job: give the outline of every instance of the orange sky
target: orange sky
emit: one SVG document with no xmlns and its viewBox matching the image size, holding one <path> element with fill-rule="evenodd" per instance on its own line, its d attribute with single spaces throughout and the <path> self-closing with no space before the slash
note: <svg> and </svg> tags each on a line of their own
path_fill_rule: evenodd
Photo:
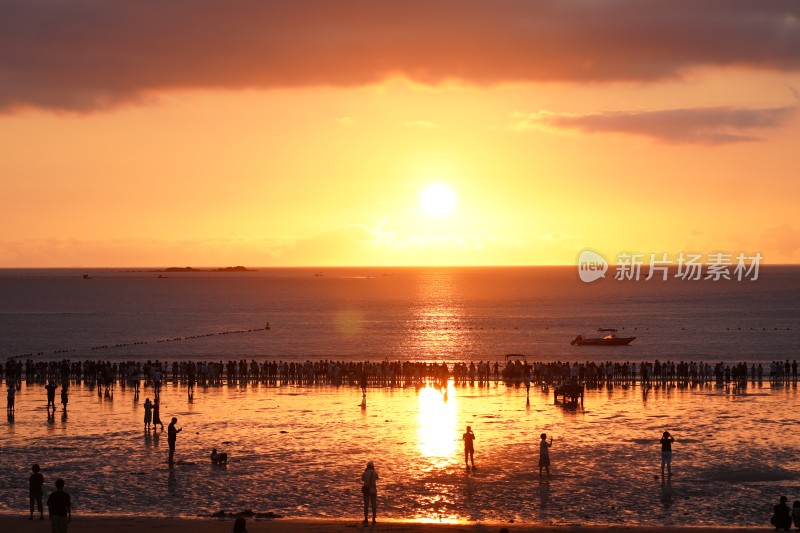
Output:
<svg viewBox="0 0 800 533">
<path fill-rule="evenodd" d="M 499 2 L 415 2 L 321 1 L 208 3 L 192 1 L 119 3 L 91 0 L 29 2 L 18 0 L 0 6 L 0 267 L 110 266 L 447 265 L 574 264 L 580 250 L 591 247 L 613 258 L 618 252 L 761 252 L 766 263 L 800 263 L 798 152 L 800 144 L 800 4 L 792 1 L 767 3 L 724 0 L 705 2 L 561 1 Z M 458 199 L 454 212 L 442 217 L 429 216 L 419 206 L 420 191 L 432 181 L 449 184 Z"/>
</svg>

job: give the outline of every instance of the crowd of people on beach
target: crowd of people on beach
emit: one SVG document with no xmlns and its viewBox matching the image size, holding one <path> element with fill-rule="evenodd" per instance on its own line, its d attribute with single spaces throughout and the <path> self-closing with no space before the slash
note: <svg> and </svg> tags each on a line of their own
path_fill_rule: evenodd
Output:
<svg viewBox="0 0 800 533">
<path fill-rule="evenodd" d="M 0 369 L 0 378 L 11 382 L 24 380 L 37 383 L 49 381 L 54 383 L 85 382 L 109 390 L 116 384 L 138 388 L 141 382 L 151 385 L 157 391 L 164 382 L 184 383 L 192 390 L 196 385 L 205 386 L 253 383 L 280 384 L 360 385 L 365 379 L 370 386 L 400 386 L 404 384 L 453 380 L 457 383 L 530 380 L 534 383 L 555 384 L 571 380 L 590 385 L 617 384 L 660 384 L 681 385 L 714 383 L 723 384 L 762 381 L 767 379 L 774 384 L 798 381 L 797 360 L 773 361 L 765 369 L 763 363 L 713 364 L 691 361 L 593 362 L 527 362 L 523 356 L 512 358 L 507 355 L 505 361 L 495 360 L 432 362 L 391 360 L 355 362 L 325 359 L 314 361 L 252 360 L 204 361 L 179 360 L 167 361 L 145 361 L 69 360 L 38 361 L 9 358 Z"/>
<path fill-rule="evenodd" d="M 144 403 L 144 430 L 164 429 L 160 411 L 160 394 L 164 383 L 186 384 L 190 392 L 194 386 L 246 385 L 250 383 L 359 385 L 366 395 L 366 386 L 401 386 L 425 383 L 440 387 L 452 379 L 456 384 L 500 382 L 549 385 L 563 383 L 578 383 L 585 385 L 641 384 L 644 388 L 661 385 L 677 386 L 695 384 L 739 384 L 763 380 L 764 370 L 761 364 L 713 365 L 689 362 L 594 363 L 528 362 L 523 358 L 510 358 L 501 366 L 499 362 L 390 362 L 341 362 L 326 360 L 313 362 L 255 361 L 202 362 L 184 361 L 160 362 L 60 361 L 38 362 L 9 359 L 1 372 L 8 384 L 8 410 L 13 414 L 15 393 L 23 380 L 29 384 L 44 383 L 48 415 L 56 409 L 56 382 L 60 380 L 62 410 L 66 413 L 68 402 L 68 388 L 71 383 L 82 382 L 98 388 L 98 394 L 108 395 L 115 385 L 132 387 L 138 396 L 141 387 L 153 389 L 153 401 L 148 397 Z M 70 497 L 64 490 L 64 480 L 57 479 L 56 490 L 49 495 L 47 505 L 54 531 L 66 531 L 66 525 L 71 519 Z M 364 524 L 377 521 L 377 482 L 380 478 L 371 460 L 361 476 L 364 505 Z M 771 522 L 775 528 L 789 530 L 792 524 L 800 528 L 800 500 L 789 509 L 785 495 L 775 507 Z M 39 465 L 33 465 L 29 483 L 31 521 L 37 509 L 43 520 L 43 479 Z M 774 384 L 797 382 L 797 364 L 787 360 L 769 365 L 768 378 Z M 660 439 L 662 480 L 671 478 L 672 446 L 676 439 L 666 430 Z M 550 477 L 552 437 L 542 432 L 539 443 L 539 475 Z M 462 436 L 466 469 L 475 471 L 475 433 L 469 425 Z M 169 450 L 168 465 L 173 469 L 177 436 L 183 429 L 177 427 L 178 418 L 172 417 L 167 429 Z M 227 465 L 227 454 L 214 448 L 209 456 L 215 465 Z M 247 531 L 243 518 L 235 524 L 234 531 Z"/>
<path fill-rule="evenodd" d="M 131 387 L 137 396 L 141 388 L 151 388 L 153 400 L 148 397 L 144 403 L 144 430 L 164 429 L 160 409 L 160 393 L 165 383 L 185 385 L 191 400 L 195 386 L 240 386 L 252 384 L 360 386 L 365 395 L 362 407 L 366 406 L 366 387 L 424 385 L 444 386 L 450 379 L 457 385 L 499 383 L 549 386 L 572 382 L 587 387 L 640 384 L 644 390 L 659 386 L 690 386 L 711 384 L 740 386 L 767 379 L 774 385 L 797 382 L 797 360 L 774 361 L 765 369 L 762 363 L 714 364 L 690 361 L 597 362 L 573 363 L 535 361 L 529 364 L 524 356 L 507 356 L 504 361 L 419 362 L 415 361 L 346 362 L 323 359 L 316 361 L 244 360 L 221 362 L 180 360 L 172 361 L 124 361 L 82 360 L 38 361 L 9 358 L 0 369 L 0 379 L 4 378 L 8 385 L 8 411 L 11 418 L 15 409 L 15 394 L 23 382 L 44 385 L 48 416 L 56 410 L 57 383 L 61 384 L 60 403 L 66 416 L 70 384 L 81 383 L 97 388 L 98 395 L 113 398 L 114 386 Z M 64 531 L 71 517 L 69 495 L 63 491 L 64 481 L 59 479 L 47 505 L 55 531 Z M 364 523 L 376 522 L 378 474 L 371 460 L 361 476 L 364 501 Z M 776 529 L 787 529 L 800 520 L 800 501 L 796 501 L 790 511 L 785 496 L 775 508 L 772 522 Z M 34 465 L 30 480 L 30 520 L 37 508 L 43 520 L 42 489 L 44 482 L 38 465 Z M 539 475 L 550 476 L 550 451 L 554 438 L 542 432 L 539 443 Z M 667 431 L 661 437 L 661 477 L 671 478 L 672 444 L 675 440 Z M 465 467 L 475 471 L 475 434 L 468 425 L 463 435 Z M 168 464 L 172 469 L 178 432 L 177 418 L 173 416 L 167 428 L 169 451 Z M 227 464 L 227 454 L 214 448 L 210 455 L 211 462 L 218 465 Z"/>
</svg>

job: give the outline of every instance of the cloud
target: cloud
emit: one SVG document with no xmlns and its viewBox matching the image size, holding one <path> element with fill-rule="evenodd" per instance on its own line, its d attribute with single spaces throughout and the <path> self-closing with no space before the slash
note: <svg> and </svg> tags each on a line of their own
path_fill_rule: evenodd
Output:
<svg viewBox="0 0 800 533">
<path fill-rule="evenodd" d="M 792 106 L 769 108 L 719 107 L 672 109 L 652 111 L 625 111 L 579 114 L 562 114 L 545 111 L 529 114 L 513 114 L 510 129 L 518 131 L 540 128 L 572 129 L 590 133 L 614 133 L 649 137 L 654 140 L 672 144 L 699 144 L 714 145 L 762 140 L 753 132 L 777 127 L 785 123 L 795 114 L 797 107 Z"/>
<path fill-rule="evenodd" d="M 564 81 L 575 82 L 646 81 L 676 78 L 691 70 L 708 66 L 753 68 L 796 72 L 800 67 L 800 4 L 794 0 L 760 2 L 749 0 L 602 0 L 508 0 L 496 3 L 479 0 L 352 0 L 232 1 L 192 0 L 117 2 L 105 0 L 6 0 L 0 3 L 0 111 L 29 106 L 57 110 L 90 111 L 143 100 L 166 90 L 267 88 L 313 86 L 358 86 L 401 76 L 426 85 L 458 80 L 479 85 L 512 82 Z"/>
</svg>

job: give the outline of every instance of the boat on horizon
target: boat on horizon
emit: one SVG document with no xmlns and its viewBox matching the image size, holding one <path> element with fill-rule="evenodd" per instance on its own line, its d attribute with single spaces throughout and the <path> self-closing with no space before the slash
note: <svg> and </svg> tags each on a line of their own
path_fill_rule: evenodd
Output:
<svg viewBox="0 0 800 533">
<path fill-rule="evenodd" d="M 583 346 L 625 346 L 630 344 L 637 337 L 619 337 L 616 335 L 617 329 L 609 328 L 598 328 L 597 331 L 605 334 L 601 337 L 585 337 L 579 335 L 569 343 L 572 345 Z"/>
</svg>

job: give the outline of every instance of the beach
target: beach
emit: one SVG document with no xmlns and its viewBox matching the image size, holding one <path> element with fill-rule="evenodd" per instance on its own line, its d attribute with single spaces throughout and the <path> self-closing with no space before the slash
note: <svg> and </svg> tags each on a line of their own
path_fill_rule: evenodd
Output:
<svg viewBox="0 0 800 533">
<path fill-rule="evenodd" d="M 322 276 L 295 270 L 155 278 L 152 274 L 94 270 L 87 282 L 79 273 L 27 271 L 0 276 L 0 337 L 3 351 L 25 371 L 12 379 L 17 405 L 3 424 L 0 513 L 9 517 L 27 509 L 25 492 L 33 463 L 41 465 L 47 495 L 61 477 L 72 497 L 75 517 L 130 517 L 189 521 L 227 532 L 231 525 L 213 518 L 218 513 L 276 513 L 279 524 L 305 520 L 360 526 L 360 475 L 369 460 L 379 473 L 378 519 L 388 523 L 535 524 L 537 528 L 601 527 L 762 527 L 780 495 L 798 499 L 800 445 L 790 435 L 800 421 L 798 380 L 771 378 L 773 361 L 794 362 L 800 331 L 795 325 L 800 269 L 775 269 L 754 284 L 718 285 L 584 285 L 564 269 L 325 270 Z M 559 366 L 586 369 L 584 402 L 555 401 L 554 388 L 537 379 L 536 362 Z M 481 362 L 506 363 L 505 353 L 526 355 L 533 368 L 530 392 L 519 380 L 480 379 Z M 620 335 L 638 337 L 626 347 L 574 346 L 569 341 L 600 326 L 619 326 Z M 155 400 L 155 388 L 144 367 L 166 361 L 159 398 L 163 426 L 144 426 L 145 402 Z M 68 408 L 47 409 L 45 380 L 67 381 Z M 675 437 L 672 477 L 661 475 L 659 438 L 667 430 Z M 539 434 L 553 436 L 551 477 L 538 475 Z M 747 364 L 749 380 L 699 372 L 701 362 L 709 369 Z M 475 431 L 475 469 L 465 468 L 462 435 L 468 425 Z M 602 381 L 591 369 L 610 362 L 635 371 Z M 178 417 L 176 465 L 169 469 L 167 424 Z M 449 364 L 449 381 L 421 370 L 421 363 Z M 368 362 L 370 371 L 365 404 L 356 369 Z M 214 447 L 230 456 L 227 465 L 212 465 L 209 455 Z M 141 365 L 139 388 L 130 385 L 128 364 Z M 653 363 L 649 383 L 642 373 L 644 362 Z M 751 371 L 763 363 L 763 381 Z"/>
<path fill-rule="evenodd" d="M 404 533 L 495 533 L 505 526 L 511 533 L 623 533 L 723 533 L 748 533 L 763 532 L 766 528 L 648 527 L 618 527 L 590 526 L 543 527 L 533 524 L 449 524 L 410 522 L 381 522 L 375 525 L 363 526 L 359 521 L 315 520 L 256 520 L 247 522 L 248 533 L 273 532 L 298 533 L 330 533 L 352 531 Z M 76 517 L 68 528 L 69 533 L 132 533 L 144 531 L 153 531 L 167 533 L 229 533 L 234 520 L 190 519 L 163 519 L 108 517 L 94 517 L 88 518 Z M 0 516 L 0 530 L 12 533 L 34 533 L 49 529 L 49 523 L 45 524 L 37 520 L 28 521 L 24 515 L 16 516 Z"/>
</svg>

